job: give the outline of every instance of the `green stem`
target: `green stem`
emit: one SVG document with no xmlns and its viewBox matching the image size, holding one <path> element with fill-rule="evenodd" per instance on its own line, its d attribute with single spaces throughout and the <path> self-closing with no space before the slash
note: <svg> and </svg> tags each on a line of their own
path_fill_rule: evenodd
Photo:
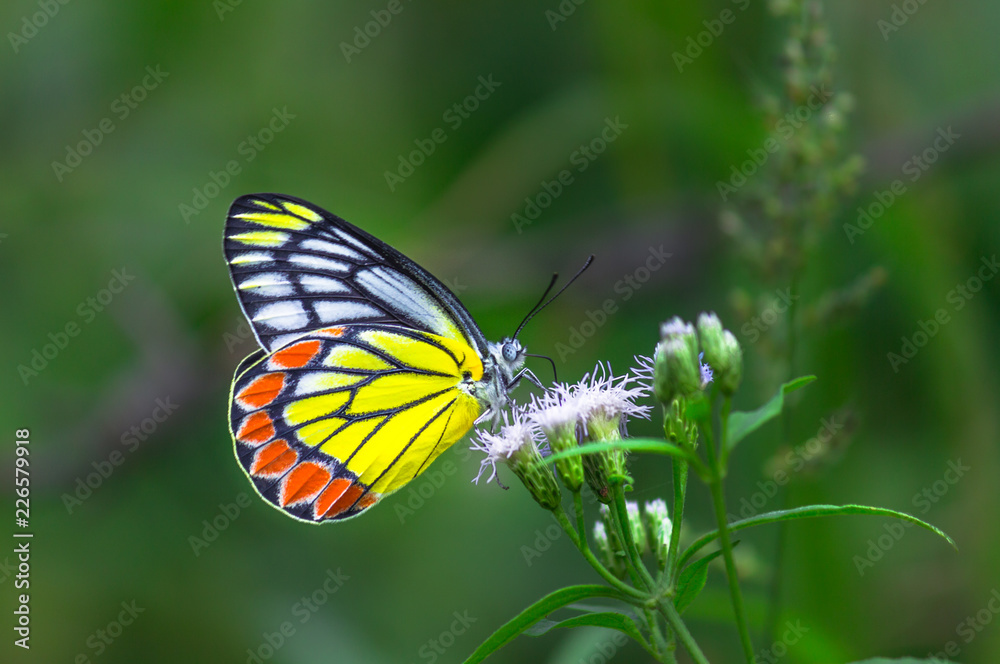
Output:
<svg viewBox="0 0 1000 664">
<path fill-rule="evenodd" d="M 672 527 L 668 550 L 665 577 L 667 583 L 673 586 L 677 565 L 677 557 L 679 549 L 681 527 L 685 506 L 689 467 L 688 462 L 682 459 L 672 459 L 674 498 L 672 508 Z"/>
<path fill-rule="evenodd" d="M 629 563 L 639 578 L 639 582 L 635 585 L 643 584 L 649 592 L 654 590 L 656 586 L 655 582 L 642 561 L 641 555 L 636 546 L 633 535 L 630 521 L 627 511 L 623 488 L 619 483 L 612 487 L 613 505 L 611 510 L 614 521 L 619 530 Z"/>
<path fill-rule="evenodd" d="M 741 591 L 732 552 L 732 545 L 726 517 L 723 484 L 724 473 L 720 467 L 710 424 L 703 427 L 706 443 L 705 447 L 709 466 L 713 473 L 712 480 L 709 484 L 719 531 L 719 537 L 727 573 L 732 603 L 742 646 L 748 664 L 754 664 L 753 648 L 749 633 Z"/>
<path fill-rule="evenodd" d="M 709 664 L 708 660 L 690 633 L 670 598 L 665 598 L 660 600 L 658 605 L 661 613 L 664 616 L 678 638 L 696 664 Z"/>
<path fill-rule="evenodd" d="M 564 510 L 560 508 L 553 511 L 553 515 L 587 561 L 608 584 L 635 600 L 637 605 L 643 605 L 648 598 L 647 594 L 634 588 L 623 582 L 607 569 L 596 557 L 585 542 L 581 541 Z"/>
<path fill-rule="evenodd" d="M 646 607 L 644 611 L 649 629 L 650 635 L 650 644 L 652 648 L 651 653 L 657 660 L 662 662 L 666 661 L 670 664 L 676 664 L 676 659 L 667 647 L 661 631 L 657 614 L 650 607 Z"/>
<path fill-rule="evenodd" d="M 578 490 L 573 492 L 574 508 L 577 524 L 577 529 L 580 539 L 586 547 L 590 548 L 587 542 L 586 525 L 581 492 Z"/>
</svg>

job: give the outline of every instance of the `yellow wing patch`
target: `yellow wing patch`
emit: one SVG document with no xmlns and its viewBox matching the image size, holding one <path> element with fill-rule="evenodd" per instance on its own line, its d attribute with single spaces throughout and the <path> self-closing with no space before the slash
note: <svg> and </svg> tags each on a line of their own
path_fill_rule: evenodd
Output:
<svg viewBox="0 0 1000 664">
<path fill-rule="evenodd" d="M 280 246 L 284 244 L 289 240 L 290 236 L 286 233 L 274 231 L 251 231 L 229 236 L 231 239 L 250 246 L 266 247 L 270 248 Z"/>
<path fill-rule="evenodd" d="M 372 352 L 361 348 L 344 344 L 339 344 L 334 346 L 323 361 L 324 366 L 366 371 L 381 371 L 393 368 L 393 366 Z"/>
<path fill-rule="evenodd" d="M 242 219 L 266 226 L 290 230 L 304 230 L 310 226 L 309 222 L 303 220 L 295 216 L 280 213 L 258 212 L 249 212 L 233 216 Z"/>
</svg>

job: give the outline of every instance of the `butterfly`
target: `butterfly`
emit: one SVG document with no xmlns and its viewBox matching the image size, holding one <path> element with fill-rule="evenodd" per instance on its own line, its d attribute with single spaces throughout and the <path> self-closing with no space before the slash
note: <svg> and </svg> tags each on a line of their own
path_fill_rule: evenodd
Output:
<svg viewBox="0 0 1000 664">
<path fill-rule="evenodd" d="M 224 253 L 238 301 L 261 348 L 239 363 L 230 393 L 230 427 L 236 458 L 258 494 L 287 515 L 313 524 L 357 516 L 422 473 L 436 458 L 478 422 L 497 420 L 510 403 L 509 393 L 524 376 L 538 385 L 538 380 L 524 365 L 527 354 L 515 335 L 489 343 L 467 310 L 445 285 L 394 248 L 336 216 L 301 199 L 275 194 L 256 194 L 239 197 L 230 207 L 224 233 Z"/>
</svg>

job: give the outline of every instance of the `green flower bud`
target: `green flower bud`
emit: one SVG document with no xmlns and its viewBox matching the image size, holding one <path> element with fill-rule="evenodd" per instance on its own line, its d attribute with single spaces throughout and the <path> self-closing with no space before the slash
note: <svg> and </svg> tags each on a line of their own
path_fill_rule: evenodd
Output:
<svg viewBox="0 0 1000 664">
<path fill-rule="evenodd" d="M 601 535 L 606 543 L 606 549 L 602 549 L 605 565 L 613 573 L 620 578 L 624 578 L 627 572 L 625 547 L 619 538 L 614 526 L 609 507 L 601 504 L 599 512 L 601 518 L 595 525 L 595 537 L 600 547 Z"/>
<path fill-rule="evenodd" d="M 674 338 L 661 343 L 657 348 L 657 369 L 659 370 L 662 364 L 666 383 L 665 388 L 672 398 L 678 396 L 690 396 L 700 391 L 702 387 L 702 380 L 696 348 L 692 350 L 690 346 L 684 339 Z"/>
<path fill-rule="evenodd" d="M 543 459 L 534 441 L 528 441 L 509 457 L 508 464 L 513 472 L 517 475 L 536 501 L 543 507 L 549 510 L 557 509 L 561 503 L 561 493 L 552 470 L 550 466 L 544 464 Z"/>
<path fill-rule="evenodd" d="M 649 552 L 649 542 L 643 522 L 641 518 L 638 503 L 629 501 L 631 502 L 626 502 L 626 510 L 629 522 L 627 525 L 631 529 L 633 541 L 639 554 L 642 555 Z"/>
<path fill-rule="evenodd" d="M 644 509 L 645 523 L 651 549 L 655 552 L 660 568 L 665 569 L 672 530 L 672 525 L 666 503 L 661 498 L 645 503 Z"/>
<path fill-rule="evenodd" d="M 612 501 L 611 488 L 615 486 L 632 483 L 627 471 L 625 450 L 611 449 L 584 455 L 583 459 L 584 475 L 588 484 L 600 502 L 607 504 Z M 620 417 L 609 418 L 595 412 L 586 423 L 586 434 L 584 438 L 584 445 L 591 443 L 615 442 L 622 439 L 620 429 Z"/>
<path fill-rule="evenodd" d="M 724 359 L 723 342 L 724 330 L 715 312 L 699 314 L 697 327 L 702 349 L 703 349 L 705 362 L 715 371 L 722 371 L 724 367 Z"/>
<path fill-rule="evenodd" d="M 533 425 L 526 421 L 524 411 L 514 410 L 512 414 L 512 421 L 508 424 L 506 418 L 499 435 L 484 431 L 479 432 L 472 449 L 486 452 L 487 456 L 481 461 L 480 472 L 473 481 L 477 482 L 488 467 L 493 471 L 487 481 L 497 479 L 496 463 L 502 461 L 517 475 L 536 501 L 546 509 L 553 510 L 561 505 L 561 492 L 551 467 L 545 465 L 535 440 L 536 432 Z"/>
<path fill-rule="evenodd" d="M 726 357 L 728 364 L 727 370 L 720 373 L 717 378 L 721 391 L 727 395 L 732 395 L 737 389 L 741 383 L 743 371 L 743 357 L 741 348 L 736 338 L 729 330 L 724 331 L 723 346 L 723 351 Z"/>
<path fill-rule="evenodd" d="M 731 332 L 723 329 L 717 316 L 713 313 L 702 313 L 698 320 L 698 328 L 704 354 L 705 361 L 714 372 L 714 379 L 724 394 L 732 395 L 738 387 L 742 379 L 743 363 L 742 352 L 738 342 Z"/>
</svg>

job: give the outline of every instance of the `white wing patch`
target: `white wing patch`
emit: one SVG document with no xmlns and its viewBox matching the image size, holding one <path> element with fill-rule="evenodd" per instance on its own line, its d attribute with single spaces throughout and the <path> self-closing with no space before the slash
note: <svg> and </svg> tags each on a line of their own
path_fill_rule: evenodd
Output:
<svg viewBox="0 0 1000 664">
<path fill-rule="evenodd" d="M 257 294 L 266 297 L 278 297 L 291 295 L 294 291 L 292 284 L 289 282 L 285 275 L 278 273 L 262 273 L 253 276 L 242 281 L 239 286 L 240 290 L 254 289 Z"/>
<path fill-rule="evenodd" d="M 352 289 L 339 279 L 326 277 L 310 274 L 302 275 L 299 282 L 307 293 L 325 293 L 329 294 L 342 293 L 350 293 Z"/>
<path fill-rule="evenodd" d="M 266 304 L 259 308 L 253 319 L 255 323 L 263 324 L 274 330 L 286 331 L 300 328 L 308 324 L 309 318 L 304 309 L 301 302 L 297 300 L 288 300 Z"/>
<path fill-rule="evenodd" d="M 435 301 L 429 297 L 417 283 L 395 270 L 382 266 L 376 266 L 358 272 L 355 278 L 356 283 L 376 301 L 385 302 L 408 319 L 417 321 L 438 335 L 454 338 L 462 338 L 461 334 L 455 327 L 451 320 Z"/>
<path fill-rule="evenodd" d="M 374 318 L 382 316 L 383 312 L 372 306 L 361 302 L 340 300 L 342 301 L 320 301 L 313 303 L 313 308 L 317 315 L 323 323 L 337 323 L 345 321 L 354 321 Z"/>
<path fill-rule="evenodd" d="M 250 252 L 248 253 L 238 254 L 231 259 L 230 263 L 235 265 L 244 264 L 265 262 L 269 262 L 275 260 L 272 254 L 268 252 Z"/>
<path fill-rule="evenodd" d="M 378 260 L 382 260 L 382 257 L 369 246 L 364 244 L 354 237 L 338 228 L 334 231 L 341 240 L 353 246 L 366 255 Z"/>
<path fill-rule="evenodd" d="M 290 262 L 297 265 L 323 271 L 329 271 L 335 273 L 348 273 L 351 266 L 346 263 L 307 254 L 294 254 L 289 259 Z"/>
<path fill-rule="evenodd" d="M 325 240 L 313 239 L 307 239 L 302 244 L 302 248 L 307 250 L 339 256 L 360 263 L 367 262 L 365 256 L 344 245 L 333 243 Z"/>
</svg>

